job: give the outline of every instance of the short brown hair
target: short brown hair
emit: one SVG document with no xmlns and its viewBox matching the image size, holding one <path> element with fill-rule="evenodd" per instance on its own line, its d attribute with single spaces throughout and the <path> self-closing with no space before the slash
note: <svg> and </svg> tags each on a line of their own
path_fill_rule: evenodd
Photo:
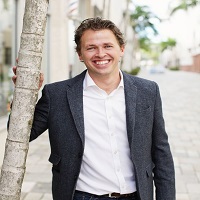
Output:
<svg viewBox="0 0 200 200">
<path fill-rule="evenodd" d="M 81 38 L 83 34 L 86 30 L 92 30 L 96 31 L 106 29 L 110 29 L 108 30 L 112 31 L 116 38 L 118 42 L 120 47 L 121 47 L 126 44 L 125 43 L 123 36 L 123 35 L 119 29 L 113 22 L 109 20 L 103 19 L 100 17 L 96 17 L 94 18 L 90 18 L 83 20 L 81 24 L 79 26 L 75 31 L 74 40 L 76 44 L 76 48 L 75 48 L 78 53 L 80 53 L 81 47 Z"/>
</svg>

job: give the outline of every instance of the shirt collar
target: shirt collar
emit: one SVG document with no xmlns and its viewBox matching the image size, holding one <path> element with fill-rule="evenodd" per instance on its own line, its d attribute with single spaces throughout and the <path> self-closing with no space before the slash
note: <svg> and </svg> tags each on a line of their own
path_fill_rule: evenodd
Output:
<svg viewBox="0 0 200 200">
<path fill-rule="evenodd" d="M 98 87 L 93 80 L 89 74 L 88 71 L 87 71 L 85 75 L 85 77 L 83 83 L 83 90 L 85 90 L 89 87 L 95 86 Z M 123 74 L 121 70 L 119 70 L 120 75 L 121 79 L 119 84 L 117 88 L 116 89 L 120 88 L 118 87 L 123 87 L 124 88 Z"/>
</svg>

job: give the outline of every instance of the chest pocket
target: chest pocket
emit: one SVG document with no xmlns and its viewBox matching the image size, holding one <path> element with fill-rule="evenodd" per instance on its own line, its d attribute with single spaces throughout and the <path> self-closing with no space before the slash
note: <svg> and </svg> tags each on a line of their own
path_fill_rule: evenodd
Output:
<svg viewBox="0 0 200 200">
<path fill-rule="evenodd" d="M 146 104 L 137 104 L 136 107 L 136 113 L 140 114 L 144 114 L 152 112 L 150 111 L 152 110 L 150 105 Z"/>
</svg>

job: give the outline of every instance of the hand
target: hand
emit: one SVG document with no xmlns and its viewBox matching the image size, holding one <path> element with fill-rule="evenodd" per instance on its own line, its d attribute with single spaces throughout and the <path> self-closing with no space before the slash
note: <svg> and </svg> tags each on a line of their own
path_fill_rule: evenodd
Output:
<svg viewBox="0 0 200 200">
<path fill-rule="evenodd" d="M 16 83 L 16 78 L 17 80 L 16 71 L 17 67 L 15 66 L 14 65 L 12 69 L 14 74 L 12 77 L 12 80 L 15 85 Z"/>
<path fill-rule="evenodd" d="M 40 77 L 39 84 L 39 89 L 40 89 L 43 83 L 44 79 L 44 75 L 41 71 L 40 73 Z"/>
<path fill-rule="evenodd" d="M 16 84 L 16 80 L 17 78 L 16 74 L 17 66 L 13 66 L 12 70 L 13 70 L 14 75 L 12 76 L 12 80 L 14 84 Z M 39 87 L 38 89 L 40 89 L 42 85 L 44 80 L 44 76 L 43 73 L 40 73 Z M 17 64 L 18 63 L 18 59 L 16 59 Z"/>
</svg>

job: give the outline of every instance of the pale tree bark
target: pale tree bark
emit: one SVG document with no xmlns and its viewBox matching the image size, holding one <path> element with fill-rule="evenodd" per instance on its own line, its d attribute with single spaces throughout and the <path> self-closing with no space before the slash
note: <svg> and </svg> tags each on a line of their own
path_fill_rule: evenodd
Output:
<svg viewBox="0 0 200 200">
<path fill-rule="evenodd" d="M 21 36 L 21 42 L 18 56 L 17 79 L 13 100 L 12 109 L 8 134 L 6 142 L 4 159 L 1 172 L 0 183 L 0 200 L 20 200 L 21 189 L 25 171 L 27 152 L 28 154 L 30 132 L 32 124 L 35 106 L 37 100 L 40 75 L 40 71 L 42 56 L 42 50 L 44 41 L 44 37 L 48 4 L 48 0 L 26 0 L 25 10 L 23 22 L 23 28 Z"/>
</svg>

